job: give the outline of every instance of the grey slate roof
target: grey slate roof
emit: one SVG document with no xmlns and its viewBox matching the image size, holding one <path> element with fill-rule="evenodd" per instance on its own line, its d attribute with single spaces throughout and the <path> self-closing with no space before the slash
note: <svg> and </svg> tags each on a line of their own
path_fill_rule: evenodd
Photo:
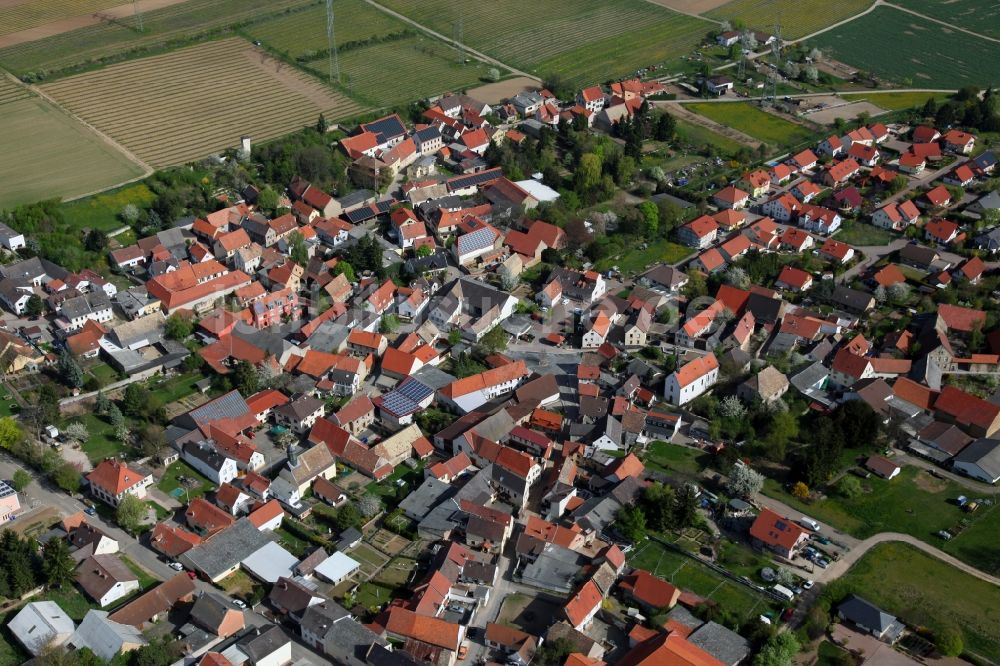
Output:
<svg viewBox="0 0 1000 666">
<path fill-rule="evenodd" d="M 181 555 L 180 560 L 191 568 L 202 572 L 210 578 L 214 579 L 271 541 L 269 533 L 259 531 L 247 518 L 243 518 L 209 540 Z"/>
<path fill-rule="evenodd" d="M 870 602 L 856 595 L 852 595 L 837 607 L 838 615 L 858 626 L 880 635 L 892 627 L 898 621 L 895 617 L 885 612 Z"/>
<path fill-rule="evenodd" d="M 700 627 L 688 637 L 689 641 L 728 666 L 735 666 L 748 658 L 752 649 L 750 642 L 738 634 L 720 624 L 710 621 Z"/>
<path fill-rule="evenodd" d="M 972 464 L 978 466 L 989 476 L 993 478 L 1000 477 L 1000 441 L 994 439 L 980 438 L 970 444 L 953 457 L 954 462 Z"/>
</svg>

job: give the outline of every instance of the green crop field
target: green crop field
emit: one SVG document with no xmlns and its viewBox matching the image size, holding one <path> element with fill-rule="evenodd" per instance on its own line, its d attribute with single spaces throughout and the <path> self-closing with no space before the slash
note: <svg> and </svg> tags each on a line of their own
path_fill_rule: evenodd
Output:
<svg viewBox="0 0 1000 666">
<path fill-rule="evenodd" d="M 996 58 L 998 44 L 924 20 L 891 7 L 879 7 L 871 13 L 819 36 L 809 42 L 838 60 L 865 71 L 871 71 L 884 78 L 917 87 L 956 89 L 966 85 L 990 86 L 1000 78 L 1000 59 Z"/>
<path fill-rule="evenodd" d="M 142 175 L 142 169 L 92 131 L 64 112 L 5 79 L 0 78 L 0 153 L 5 157 L 0 164 L 0 209 L 48 198 L 77 196 L 105 188 Z"/>
<path fill-rule="evenodd" d="M 120 58 L 122 54 L 138 49 L 155 50 L 201 35 L 206 35 L 227 27 L 261 21 L 289 10 L 316 4 L 316 0 L 189 0 L 180 3 L 143 13 L 143 32 L 135 30 L 133 18 L 93 25 L 29 42 L 0 49 L 0 64 L 17 75 L 33 73 L 51 76 L 67 70 Z"/>
<path fill-rule="evenodd" d="M 326 57 L 328 46 L 326 28 L 326 11 L 324 5 L 316 5 L 304 10 L 294 12 L 252 25 L 245 30 L 247 35 L 293 58 L 313 56 L 317 58 Z M 373 7 L 362 0 L 339 0 L 335 5 L 336 31 L 336 41 L 342 55 L 354 45 L 410 28 L 407 24 Z"/>
<path fill-rule="evenodd" d="M 339 65 L 344 89 L 354 98 L 376 107 L 397 105 L 416 99 L 475 86 L 487 73 L 488 67 L 475 59 L 466 64 L 460 63 L 461 53 L 442 42 L 422 35 L 405 38 L 353 49 L 339 55 Z M 318 75 L 326 77 L 326 60 L 313 62 L 309 67 Z"/>
<path fill-rule="evenodd" d="M 0 5 L 0 34 L 8 34 L 36 27 L 61 19 L 88 14 L 96 11 L 123 4 L 120 0 L 29 0 L 18 3 Z"/>
<path fill-rule="evenodd" d="M 919 92 L 867 92 L 861 93 L 840 94 L 840 96 L 849 101 L 867 101 L 888 111 L 894 111 L 923 106 L 932 97 L 939 103 L 944 101 L 950 96 L 945 93 Z"/>
<path fill-rule="evenodd" d="M 513 66 L 541 76 L 557 73 L 573 84 L 591 84 L 634 73 L 639 68 L 674 60 L 690 51 L 715 27 L 715 23 L 680 14 L 640 0 L 545 0 L 505 0 L 487 3 L 469 3 L 462 0 L 384 0 L 386 6 L 442 34 L 453 36 L 460 23 L 462 42 Z"/>
<path fill-rule="evenodd" d="M 924 626 L 933 631 L 946 627 L 955 627 L 963 633 L 966 648 L 994 662 L 1000 659 L 1000 635 L 996 628 L 1000 618 L 1000 589 L 986 582 L 981 581 L 908 545 L 900 543 L 879 544 L 858 561 L 843 578 L 832 584 L 836 602 L 850 592 L 855 592 L 912 626 Z"/>
<path fill-rule="evenodd" d="M 839 0 L 835 2 L 828 0 L 734 0 L 707 13 L 707 16 L 721 20 L 737 21 L 752 28 L 772 33 L 775 23 L 780 23 L 782 39 L 797 39 L 827 27 L 862 12 L 872 5 L 872 0 Z"/>
<path fill-rule="evenodd" d="M 798 146 L 811 138 L 811 133 L 804 127 L 762 110 L 753 104 L 745 102 L 733 103 L 701 103 L 687 104 L 685 108 L 773 146 L 786 147 Z"/>
<path fill-rule="evenodd" d="M 989 37 L 1000 38 L 1000 5 L 993 0 L 895 0 L 894 4 L 930 17 Z"/>
</svg>

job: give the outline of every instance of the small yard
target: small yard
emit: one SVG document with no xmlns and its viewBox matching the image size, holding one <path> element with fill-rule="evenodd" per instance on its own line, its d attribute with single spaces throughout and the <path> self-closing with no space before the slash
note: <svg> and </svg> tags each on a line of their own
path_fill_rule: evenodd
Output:
<svg viewBox="0 0 1000 666">
<path fill-rule="evenodd" d="M 278 543 L 295 556 L 301 559 L 311 549 L 311 544 L 283 527 L 280 527 L 273 530 L 273 534 L 278 537 Z"/>
<path fill-rule="evenodd" d="M 165 471 L 157 486 L 162 491 L 174 497 L 183 503 L 212 491 L 216 488 L 216 484 L 201 475 L 186 463 L 182 461 L 177 461 L 169 466 Z"/>
<path fill-rule="evenodd" d="M 664 239 L 649 243 L 645 243 L 646 247 L 630 248 L 623 254 L 598 260 L 595 265 L 596 269 L 603 272 L 617 266 L 619 271 L 626 275 L 632 275 L 642 272 L 648 267 L 661 263 L 674 264 L 688 257 L 693 253 L 693 249 Z"/>
<path fill-rule="evenodd" d="M 733 613 L 741 622 L 771 609 L 769 601 L 749 588 L 730 580 L 701 564 L 694 559 L 669 549 L 653 539 L 649 539 L 634 552 L 629 559 L 629 564 L 634 567 L 644 569 L 657 576 L 671 582 L 683 590 L 689 591 L 717 602 L 723 610 Z"/>
<path fill-rule="evenodd" d="M 875 246 L 886 245 L 897 239 L 898 235 L 870 224 L 858 222 L 853 220 L 849 220 L 844 222 L 840 230 L 835 234 L 835 238 L 840 241 L 855 246 Z"/>
<path fill-rule="evenodd" d="M 102 388 L 120 379 L 118 371 L 106 363 L 101 362 L 93 365 L 87 368 L 87 372 L 95 378 L 99 383 Z"/>
<path fill-rule="evenodd" d="M 924 626 L 933 631 L 948 627 L 958 628 L 964 636 L 966 649 L 994 662 L 1000 661 L 1000 633 L 996 629 L 1000 622 L 1000 589 L 960 571 L 908 545 L 900 543 L 887 543 L 876 546 L 852 567 L 847 574 L 828 589 L 831 599 L 838 601 L 851 592 L 857 592 L 886 611 L 897 616 L 911 626 Z"/>
<path fill-rule="evenodd" d="M 245 601 L 253 597 L 255 589 L 259 585 L 247 574 L 241 568 L 220 581 L 217 585 L 230 596 L 241 598 Z"/>
<path fill-rule="evenodd" d="M 75 416 L 64 420 L 58 425 L 62 430 L 70 423 L 78 421 L 87 427 L 89 438 L 81 446 L 91 463 L 95 465 L 106 458 L 114 456 L 122 456 L 126 449 L 125 445 L 115 437 L 114 429 L 110 423 L 92 413 Z"/>
<path fill-rule="evenodd" d="M 646 465 L 669 474 L 677 474 L 687 477 L 696 478 L 704 468 L 710 464 L 711 457 L 708 453 L 688 447 L 664 441 L 654 441 L 648 445 L 643 457 Z"/>
<path fill-rule="evenodd" d="M 138 578 L 141 591 L 146 591 L 160 582 L 160 581 L 152 576 L 144 569 L 132 560 L 123 554 L 121 560 Z"/>
</svg>

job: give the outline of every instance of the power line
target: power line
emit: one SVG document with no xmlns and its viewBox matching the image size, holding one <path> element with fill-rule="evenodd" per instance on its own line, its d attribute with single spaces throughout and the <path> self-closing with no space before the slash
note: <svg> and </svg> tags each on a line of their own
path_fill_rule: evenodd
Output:
<svg viewBox="0 0 1000 666">
<path fill-rule="evenodd" d="M 142 14 L 139 9 L 137 2 L 137 0 L 132 0 L 133 7 L 135 16 L 137 20 L 137 28 L 139 32 L 143 32 L 143 25 Z"/>
<path fill-rule="evenodd" d="M 335 19 L 333 7 L 333 0 L 326 0 L 328 52 L 329 82 L 333 83 L 335 79 L 339 85 L 341 81 L 339 66 L 339 60 L 337 52 L 335 34 Z"/>
</svg>

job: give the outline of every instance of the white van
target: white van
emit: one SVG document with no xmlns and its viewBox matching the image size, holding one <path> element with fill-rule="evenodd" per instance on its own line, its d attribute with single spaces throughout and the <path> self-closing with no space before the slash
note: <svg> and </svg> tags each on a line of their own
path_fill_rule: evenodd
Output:
<svg viewBox="0 0 1000 666">
<path fill-rule="evenodd" d="M 810 518 L 803 516 L 799 521 L 800 525 L 815 532 L 820 532 L 821 526 L 814 520 Z"/>
<path fill-rule="evenodd" d="M 788 601 L 792 601 L 794 597 L 794 593 L 789 589 L 779 584 L 775 584 L 772 588 L 772 590 L 782 597 Z"/>
</svg>

